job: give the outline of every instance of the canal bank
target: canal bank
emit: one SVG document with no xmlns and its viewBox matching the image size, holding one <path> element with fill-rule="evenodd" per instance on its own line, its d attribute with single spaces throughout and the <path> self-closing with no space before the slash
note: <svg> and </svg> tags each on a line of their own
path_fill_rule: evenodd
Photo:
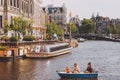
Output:
<svg viewBox="0 0 120 80">
<path fill-rule="evenodd" d="M 28 59 L 23 59 L 25 60 L 19 59 L 14 61 L 4 62 L 0 62 L 0 80 L 60 80 L 60 78 L 57 74 L 56 71 L 59 70 L 63 70 L 67 66 L 73 67 L 73 64 L 76 62 L 79 66 L 82 71 L 86 69 L 88 61 L 89 62 L 91 62 L 93 67 L 94 68 L 99 71 L 98 78 L 98 80 L 119 80 L 120 78 L 120 73 L 119 75 L 120 69 L 119 70 L 120 64 L 120 53 L 119 55 L 120 49 L 120 44 L 115 42 L 99 41 L 87 41 L 83 43 L 79 43 L 79 46 L 76 48 L 72 49 L 72 54 L 68 54 L 52 58 L 48 59 Z"/>
<path fill-rule="evenodd" d="M 37 45 L 41 45 L 45 44 L 43 45 L 50 44 L 58 43 L 58 41 L 24 41 L 22 42 L 0 42 L 0 45 L 4 46 L 4 49 L 2 50 L 0 50 L 0 60 L 3 60 L 1 61 L 6 60 L 12 60 L 20 58 L 23 58 L 26 53 L 27 55 L 27 53 L 31 51 L 29 50 L 33 50 L 34 46 Z"/>
<path fill-rule="evenodd" d="M 38 58 L 36 59 L 41 58 L 48 58 L 57 56 L 62 55 L 68 53 L 72 52 L 71 51 L 71 48 L 74 47 L 78 46 L 78 43 L 77 42 L 72 40 L 71 43 L 64 41 L 56 41 L 52 40 L 54 41 L 34 41 L 18 42 L 1 42 L 0 45 L 4 46 L 5 47 L 4 50 L 0 50 L 0 59 L 1 61 L 6 60 L 12 60 L 20 58 Z"/>
</svg>

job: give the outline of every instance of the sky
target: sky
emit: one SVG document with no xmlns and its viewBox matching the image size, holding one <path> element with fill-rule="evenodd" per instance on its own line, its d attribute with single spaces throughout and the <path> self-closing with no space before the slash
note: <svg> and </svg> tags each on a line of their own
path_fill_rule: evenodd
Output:
<svg viewBox="0 0 120 80">
<path fill-rule="evenodd" d="M 67 9 L 67 18 L 70 12 L 72 12 L 72 16 L 74 16 L 78 15 L 80 19 L 87 18 L 91 18 L 91 17 L 94 12 L 95 17 L 96 16 L 98 12 L 100 16 L 114 18 L 120 18 L 120 0 L 42 0 L 42 6 L 46 6 L 50 4 L 53 4 L 55 6 L 62 6 L 64 2 Z"/>
</svg>

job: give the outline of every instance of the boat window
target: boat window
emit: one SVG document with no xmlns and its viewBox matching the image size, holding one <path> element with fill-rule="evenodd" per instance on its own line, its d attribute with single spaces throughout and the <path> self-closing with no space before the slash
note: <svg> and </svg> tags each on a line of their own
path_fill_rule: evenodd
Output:
<svg viewBox="0 0 120 80">
<path fill-rule="evenodd" d="M 66 45 L 62 46 L 54 47 L 50 48 L 50 52 L 56 51 L 59 50 L 64 49 L 69 47 L 69 45 Z"/>
</svg>

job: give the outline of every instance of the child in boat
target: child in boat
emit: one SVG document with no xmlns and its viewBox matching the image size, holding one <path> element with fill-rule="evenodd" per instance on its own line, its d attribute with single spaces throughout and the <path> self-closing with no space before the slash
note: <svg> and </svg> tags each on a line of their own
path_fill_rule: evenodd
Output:
<svg viewBox="0 0 120 80">
<path fill-rule="evenodd" d="M 70 73 L 71 71 L 69 66 L 67 66 L 65 70 L 66 73 Z"/>
<path fill-rule="evenodd" d="M 91 62 L 89 62 L 87 68 L 84 72 L 85 73 L 92 73 L 94 71 L 91 65 Z"/>
<path fill-rule="evenodd" d="M 73 69 L 72 73 L 80 73 L 80 69 L 78 65 L 76 64 L 78 63 L 74 63 L 74 71 Z"/>
</svg>

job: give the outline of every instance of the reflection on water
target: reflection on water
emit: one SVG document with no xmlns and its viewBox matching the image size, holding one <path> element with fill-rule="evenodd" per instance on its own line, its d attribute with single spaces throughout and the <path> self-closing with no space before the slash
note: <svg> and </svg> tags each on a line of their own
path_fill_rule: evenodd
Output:
<svg viewBox="0 0 120 80">
<path fill-rule="evenodd" d="M 72 50 L 72 54 L 68 54 L 57 57 L 52 58 L 48 59 L 27 59 L 23 60 L 21 59 L 13 61 L 5 62 L 0 62 L 0 80 L 60 80 L 60 78 L 57 74 L 56 71 L 59 70 L 64 70 L 67 65 L 71 66 L 72 67 L 75 61 L 77 63 L 82 71 L 86 69 L 87 65 L 88 62 L 92 62 L 93 67 L 97 70 L 99 71 L 99 73 L 98 80 L 120 80 L 120 47 L 120 43 L 115 42 L 97 41 L 88 41 L 84 43 L 80 43 L 78 48 L 76 48 Z"/>
</svg>

